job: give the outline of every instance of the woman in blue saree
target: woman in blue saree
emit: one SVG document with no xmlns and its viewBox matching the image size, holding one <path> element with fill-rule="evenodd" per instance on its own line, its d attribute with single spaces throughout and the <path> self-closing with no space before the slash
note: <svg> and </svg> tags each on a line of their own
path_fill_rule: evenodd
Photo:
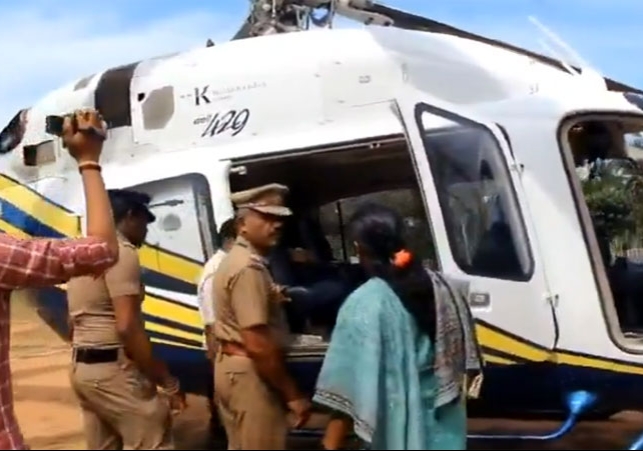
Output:
<svg viewBox="0 0 643 451">
<path fill-rule="evenodd" d="M 482 361 L 470 312 L 465 298 L 440 274 L 426 270 L 420 261 L 409 252 L 404 242 L 403 221 L 396 212 L 383 206 L 367 204 L 354 213 L 349 226 L 361 264 L 371 277 L 350 295 L 341 309 L 317 384 L 314 402 L 332 412 L 322 445 L 322 449 L 341 449 L 347 436 L 353 432 L 372 449 L 387 450 L 466 450 L 466 395 L 477 396 L 482 377 Z"/>
</svg>

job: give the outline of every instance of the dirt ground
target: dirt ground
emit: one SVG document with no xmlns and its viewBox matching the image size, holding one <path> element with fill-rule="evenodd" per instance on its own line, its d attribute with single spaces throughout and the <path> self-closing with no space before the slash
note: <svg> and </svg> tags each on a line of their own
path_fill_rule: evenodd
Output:
<svg viewBox="0 0 643 451">
<path fill-rule="evenodd" d="M 13 301 L 12 342 L 12 363 L 17 414 L 27 440 L 32 449 L 85 449 L 80 413 L 73 395 L 69 388 L 67 373 L 69 358 L 69 348 L 47 327 L 42 323 L 33 310 L 18 298 Z M 608 421 L 582 424 L 571 434 L 562 440 L 545 444 L 530 442 L 477 442 L 470 445 L 470 449 L 575 449 L 579 450 L 596 449 L 627 449 L 631 441 L 643 428 L 643 414 L 628 412 L 620 414 Z M 190 397 L 190 408 L 177 419 L 175 427 L 176 446 L 180 449 L 218 449 L 222 444 L 211 440 L 207 430 L 207 408 L 204 398 Z M 552 430 L 558 424 L 547 422 L 530 422 L 507 420 L 482 421 L 475 420 L 471 422 L 471 430 L 477 432 L 528 432 L 538 434 Z M 293 449 L 305 449 L 306 441 L 293 442 Z"/>
</svg>

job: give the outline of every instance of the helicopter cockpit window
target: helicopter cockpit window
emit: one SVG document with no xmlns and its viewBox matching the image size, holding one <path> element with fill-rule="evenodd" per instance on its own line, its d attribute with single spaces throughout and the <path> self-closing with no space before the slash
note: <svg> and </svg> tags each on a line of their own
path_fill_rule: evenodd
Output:
<svg viewBox="0 0 643 451">
<path fill-rule="evenodd" d="M 0 133 L 0 154 L 4 154 L 12 151 L 20 144 L 24 136 L 26 123 L 26 116 L 27 110 L 22 110 L 17 113 L 7 125 Z"/>
<path fill-rule="evenodd" d="M 530 277 L 533 263 L 524 225 L 512 184 L 502 153 L 493 134 L 485 126 L 459 119 L 447 119 L 425 110 L 421 115 L 425 150 L 430 164 L 454 259 L 460 268 L 468 274 L 512 280 L 523 280 Z"/>
<path fill-rule="evenodd" d="M 136 186 L 131 189 L 148 193 L 152 198 L 150 208 L 157 218 L 149 227 L 147 242 L 166 251 L 185 257 L 196 262 L 205 262 L 214 251 L 213 241 L 216 231 L 210 200 L 208 183 L 204 176 L 197 174 L 187 174 L 180 176 L 156 181 Z"/>
</svg>

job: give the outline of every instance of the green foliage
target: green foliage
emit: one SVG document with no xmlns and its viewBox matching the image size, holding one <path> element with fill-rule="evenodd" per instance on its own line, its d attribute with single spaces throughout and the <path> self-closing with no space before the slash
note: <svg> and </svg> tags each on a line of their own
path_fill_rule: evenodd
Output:
<svg viewBox="0 0 643 451">
<path fill-rule="evenodd" d="M 616 241 L 623 243 L 630 237 L 638 232 L 643 231 L 643 174 L 635 162 L 623 159 L 624 160 L 600 160 L 589 166 L 589 175 L 581 179 L 584 195 L 596 229 L 600 233 L 605 233 L 612 243 Z"/>
</svg>

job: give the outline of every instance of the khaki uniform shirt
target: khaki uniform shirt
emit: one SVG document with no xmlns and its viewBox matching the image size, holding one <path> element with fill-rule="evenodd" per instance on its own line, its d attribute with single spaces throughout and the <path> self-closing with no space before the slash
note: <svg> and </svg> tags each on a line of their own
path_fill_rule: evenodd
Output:
<svg viewBox="0 0 643 451">
<path fill-rule="evenodd" d="M 121 341 L 117 331 L 114 309 L 112 299 L 124 296 L 136 296 L 141 302 L 144 295 L 144 289 L 141 283 L 140 264 L 136 247 L 124 238 L 119 236 L 119 260 L 101 277 L 95 278 L 91 276 L 78 277 L 69 281 L 67 291 L 69 312 L 74 330 L 72 341 L 74 347 L 103 348 L 111 348 L 122 347 Z"/>
<path fill-rule="evenodd" d="M 268 325 L 276 338 L 282 346 L 287 347 L 289 339 L 289 330 L 283 307 L 275 291 L 271 289 L 273 282 L 265 260 L 258 254 L 246 240 L 240 237 L 221 263 L 214 276 L 213 285 L 215 304 L 215 313 L 214 334 L 219 342 L 232 342 L 242 344 L 241 330 L 257 326 Z"/>
</svg>

